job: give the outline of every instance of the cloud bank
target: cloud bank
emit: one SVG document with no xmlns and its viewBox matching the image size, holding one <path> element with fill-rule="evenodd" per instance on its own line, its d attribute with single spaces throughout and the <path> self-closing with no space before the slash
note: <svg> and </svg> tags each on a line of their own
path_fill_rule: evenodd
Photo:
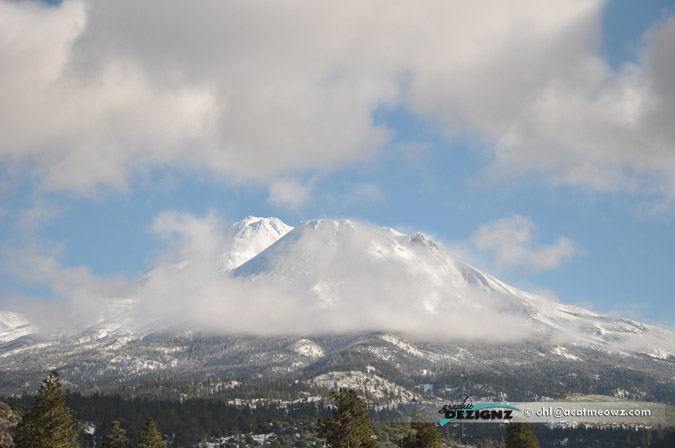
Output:
<svg viewBox="0 0 675 448">
<path fill-rule="evenodd" d="M 535 171 L 550 183 L 582 186 L 600 191 L 648 193 L 671 199 L 675 194 L 675 131 L 671 121 L 675 111 L 675 17 L 664 20 L 647 33 L 640 61 L 612 69 L 599 52 L 604 0 L 503 1 L 348 1 L 332 4 L 297 1 L 261 4 L 242 1 L 201 0 L 190 4 L 171 0 L 159 4 L 133 1 L 66 0 L 56 7 L 35 2 L 1 0 L 0 7 L 0 162 L 10 171 L 28 170 L 40 187 L 91 195 L 102 189 L 128 190 L 135 177 L 165 167 L 196 171 L 226 181 L 257 179 L 276 185 L 270 195 L 283 201 L 282 187 L 286 177 L 302 170 L 330 170 L 378 156 L 395 132 L 374 120 L 375 111 L 401 106 L 434 125 L 451 140 L 459 132 L 478 136 L 493 162 L 487 172 L 493 178 L 518 177 Z"/>
</svg>

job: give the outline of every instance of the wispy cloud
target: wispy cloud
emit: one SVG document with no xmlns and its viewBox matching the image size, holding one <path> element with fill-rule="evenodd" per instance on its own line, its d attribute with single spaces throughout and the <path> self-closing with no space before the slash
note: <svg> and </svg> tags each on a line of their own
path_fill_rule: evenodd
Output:
<svg viewBox="0 0 675 448">
<path fill-rule="evenodd" d="M 305 204 L 311 198 L 311 194 L 315 183 L 313 179 L 306 183 L 302 183 L 296 179 L 290 178 L 284 178 L 273 182 L 269 188 L 268 202 L 278 206 L 287 206 L 293 208 L 297 208 Z"/>
<path fill-rule="evenodd" d="M 570 239 L 560 235 L 553 244 L 536 244 L 536 237 L 537 226 L 529 218 L 516 214 L 512 215 L 480 226 L 471 237 L 472 242 L 478 249 L 490 252 L 494 257 L 497 265 L 509 268 L 518 268 L 523 267 L 536 270 L 552 269 L 557 267 L 564 262 L 569 261 L 582 250 Z"/>
<path fill-rule="evenodd" d="M 202 262 L 213 264 L 216 255 L 229 249 L 231 242 L 227 237 L 226 219 L 212 209 L 203 216 L 198 216 L 188 213 L 184 213 L 173 210 L 165 210 L 157 215 L 153 221 L 152 232 L 166 243 L 167 250 L 164 256 L 165 261 L 177 262 L 187 260 L 202 260 Z"/>
<path fill-rule="evenodd" d="M 347 205 L 362 203 L 369 203 L 385 201 L 385 196 L 380 187 L 375 184 L 369 183 L 361 184 L 356 186 L 351 194 L 346 201 Z"/>
<path fill-rule="evenodd" d="M 14 305 L 28 315 L 33 325 L 47 332 L 56 329 L 81 329 L 94 324 L 113 315 L 115 310 L 114 300 L 130 296 L 135 283 L 121 276 L 109 277 L 97 275 L 86 266 L 67 267 L 62 264 L 60 257 L 60 248 L 57 244 L 47 250 L 44 245 L 40 247 L 33 246 L 19 250 L 15 249 L 4 253 L 11 262 L 4 263 L 0 268 L 26 284 L 46 286 L 53 295 L 48 299 L 26 297 Z"/>
</svg>

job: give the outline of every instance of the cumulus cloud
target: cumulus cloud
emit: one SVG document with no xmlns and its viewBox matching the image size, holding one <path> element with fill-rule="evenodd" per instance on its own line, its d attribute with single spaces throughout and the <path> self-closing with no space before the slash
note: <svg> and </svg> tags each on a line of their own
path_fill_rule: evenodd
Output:
<svg viewBox="0 0 675 448">
<path fill-rule="evenodd" d="M 465 130 L 481 137 L 494 158 L 489 174 L 498 178 L 537 171 L 554 183 L 582 185 L 603 191 L 645 192 L 668 197 L 675 195 L 675 158 L 672 119 L 675 100 L 675 54 L 671 43 L 675 34 L 675 17 L 658 24 L 648 35 L 640 62 L 613 69 L 600 57 L 599 44 L 604 0 L 542 2 L 533 0 L 503 1 L 344 2 L 320 5 L 310 2 L 253 3 L 204 0 L 189 5 L 173 0 L 157 5 L 131 1 L 65 0 L 58 6 L 2 0 L 0 4 L 0 161 L 28 161 L 41 187 L 92 194 L 102 187 L 128 189 L 133 176 L 155 168 L 171 167 L 210 173 L 218 179 L 262 179 L 269 182 L 299 170 L 326 170 L 373 157 L 389 140 L 392 132 L 372 119 L 379 107 L 402 106 L 439 127 L 450 138 Z"/>
<path fill-rule="evenodd" d="M 67 189 L 87 194 L 100 185 L 126 190 L 133 173 L 165 166 L 205 171 L 227 179 L 269 178 L 282 171 L 310 168 L 331 168 L 335 163 L 364 158 L 387 141 L 388 132 L 372 123 L 371 112 L 396 94 L 392 83 L 369 76 L 361 77 L 332 59 L 340 44 L 340 31 L 333 26 L 321 27 L 330 18 L 316 5 L 303 8 L 208 1 L 186 7 L 178 2 L 166 3 L 160 9 L 127 1 L 114 4 L 68 0 L 54 8 L 35 2 L 0 2 L 0 53 L 4 64 L 0 79 L 0 158 L 32 158 L 44 188 Z M 321 34 L 315 39 L 307 39 L 308 34 Z"/>
<path fill-rule="evenodd" d="M 495 258 L 497 265 L 509 268 L 523 267 L 538 270 L 557 268 L 561 263 L 568 261 L 582 250 L 576 244 L 567 237 L 559 236 L 553 244 L 536 244 L 536 234 L 537 226 L 529 218 L 516 214 L 512 215 L 480 226 L 471 237 L 472 242 L 478 249 L 491 252 Z"/>
</svg>

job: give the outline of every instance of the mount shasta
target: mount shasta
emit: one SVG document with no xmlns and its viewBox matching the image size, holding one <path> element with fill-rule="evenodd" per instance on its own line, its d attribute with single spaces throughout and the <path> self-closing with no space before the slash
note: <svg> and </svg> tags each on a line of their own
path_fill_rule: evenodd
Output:
<svg viewBox="0 0 675 448">
<path fill-rule="evenodd" d="M 315 220 L 290 227 L 277 218 L 248 217 L 222 232 L 219 247 L 190 247 L 131 282 L 124 297 L 93 297 L 88 305 L 77 304 L 52 326 L 26 312 L 0 311 L 0 389 L 7 392 L 32 391 L 46 371 L 57 368 L 72 388 L 86 390 L 114 389 L 147 378 L 160 376 L 166 381 L 211 381 L 219 377 L 234 396 L 238 382 L 286 378 L 304 386 L 307 391 L 340 386 L 359 387 L 378 400 L 407 400 L 427 394 L 449 394 L 461 385 L 485 396 L 496 396 L 508 389 L 511 398 L 576 393 L 595 393 L 671 402 L 675 392 L 675 335 L 665 329 L 564 304 L 514 288 L 454 257 L 447 249 L 419 233 L 406 234 L 356 221 Z"/>
</svg>

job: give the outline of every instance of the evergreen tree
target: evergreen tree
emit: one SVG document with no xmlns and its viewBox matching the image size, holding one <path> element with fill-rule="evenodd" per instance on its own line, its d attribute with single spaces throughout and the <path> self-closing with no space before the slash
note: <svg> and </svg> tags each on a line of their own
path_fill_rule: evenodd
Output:
<svg viewBox="0 0 675 448">
<path fill-rule="evenodd" d="M 365 404 L 355 391 L 341 388 L 339 391 L 332 391 L 329 396 L 334 400 L 336 408 L 333 411 L 333 416 L 320 423 L 321 425 L 321 436 L 325 438 L 329 447 L 334 448 L 374 448 L 378 446 L 373 438 L 373 433 L 369 414 Z"/>
<path fill-rule="evenodd" d="M 167 446 L 166 442 L 164 442 L 160 434 L 157 429 L 156 425 L 153 419 L 149 418 L 145 426 L 145 429 L 140 438 L 137 447 L 140 448 L 166 448 Z"/>
<path fill-rule="evenodd" d="M 531 425 L 527 423 L 510 423 L 506 425 L 506 429 L 505 448 L 538 448 L 539 445 L 536 437 L 533 433 Z"/>
<path fill-rule="evenodd" d="M 61 393 L 61 384 L 57 372 L 53 370 L 44 381 L 37 393 L 35 402 L 17 426 L 15 443 L 17 448 L 78 448 L 77 439 L 81 429 L 78 424 L 73 418 L 72 413 L 66 409 L 66 395 Z"/>
<path fill-rule="evenodd" d="M 102 441 L 102 448 L 128 448 L 128 440 L 126 436 L 126 431 L 120 427 L 120 421 L 112 421 L 112 427 L 108 433 L 104 437 Z"/>
<path fill-rule="evenodd" d="M 10 408 L 7 404 L 0 402 L 0 448 L 11 448 L 14 444 L 12 435 L 20 419 L 17 413 Z"/>
<path fill-rule="evenodd" d="M 441 433 L 435 423 L 430 422 L 424 409 L 420 407 L 416 407 L 412 412 L 411 421 L 411 430 L 401 441 L 402 448 L 442 448 L 442 442 L 443 438 Z"/>
</svg>

